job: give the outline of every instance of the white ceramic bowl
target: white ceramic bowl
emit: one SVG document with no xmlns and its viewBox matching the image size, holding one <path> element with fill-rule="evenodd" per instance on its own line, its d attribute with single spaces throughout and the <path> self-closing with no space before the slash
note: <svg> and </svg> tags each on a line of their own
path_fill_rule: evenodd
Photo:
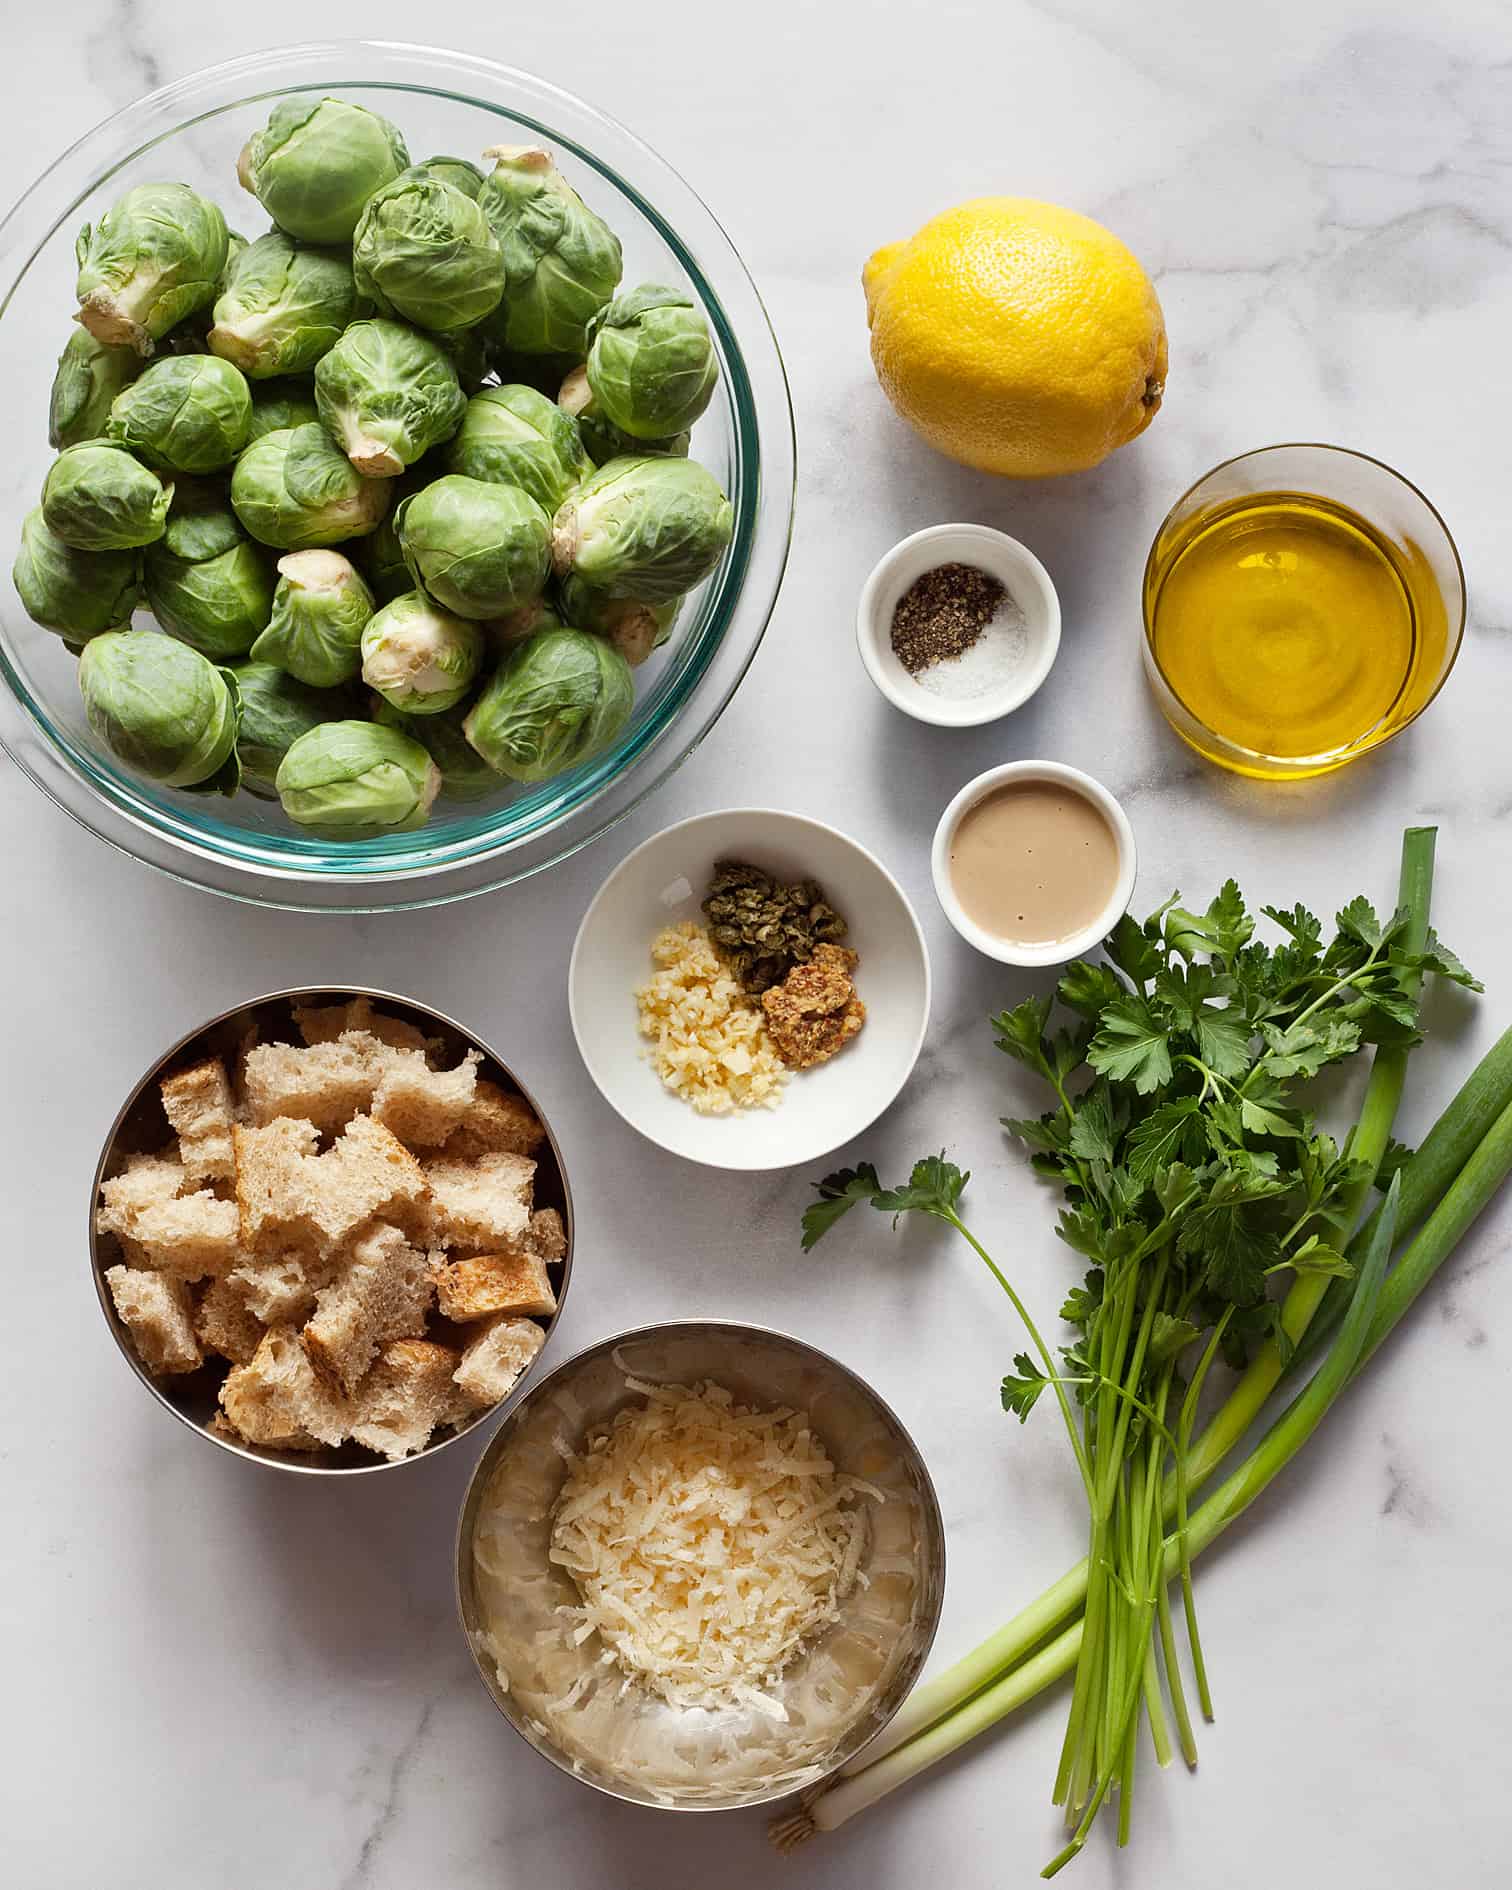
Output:
<svg viewBox="0 0 1512 1890">
<path fill-rule="evenodd" d="M 880 692 L 899 709 L 918 720 L 942 726 L 967 727 L 987 724 L 1013 711 L 1035 694 L 1049 673 L 1059 648 L 1061 620 L 1057 591 L 1043 565 L 1025 545 L 1000 531 L 971 522 L 928 527 L 900 541 L 876 565 L 863 587 L 857 613 L 857 644 L 865 669 Z M 926 571 L 950 561 L 972 564 L 996 576 L 1024 611 L 1027 645 L 1024 660 L 1004 683 L 980 695 L 958 699 L 935 694 L 908 672 L 891 648 L 891 623 L 896 606 L 909 587 Z"/>
<path fill-rule="evenodd" d="M 931 854 L 932 875 L 939 903 L 954 929 L 980 952 L 1001 962 L 1027 967 L 1059 965 L 1093 950 L 1129 907 L 1137 870 L 1137 851 L 1132 827 L 1120 804 L 1107 789 L 1090 776 L 1066 764 L 1040 760 L 1023 760 L 988 770 L 967 783 L 950 802 L 936 827 Z M 1112 893 L 1096 919 L 1079 932 L 1046 944 L 1018 944 L 986 931 L 966 914 L 955 894 L 950 875 L 950 853 L 955 831 L 965 813 L 991 792 L 1012 782 L 1049 781 L 1081 793 L 1103 814 L 1112 829 L 1117 846 L 1118 874 Z"/>
<path fill-rule="evenodd" d="M 930 1006 L 930 972 L 923 934 L 906 894 L 874 855 L 823 822 L 780 811 L 747 808 L 695 816 L 649 839 L 618 865 L 590 904 L 575 939 L 568 975 L 569 1008 L 579 1051 L 599 1090 L 625 1121 L 659 1146 L 702 1165 L 737 1170 L 773 1170 L 815 1160 L 866 1129 L 893 1101 L 911 1074 L 926 1032 Z M 868 1014 L 861 1033 L 829 1063 L 791 1075 L 778 1106 L 706 1117 L 663 1087 L 646 1053 L 651 1045 L 639 1032 L 634 992 L 653 976 L 650 942 L 663 926 L 701 917 L 699 905 L 717 859 L 745 859 L 784 879 L 815 878 L 850 927 L 845 943 L 861 954 L 855 982 Z"/>
</svg>

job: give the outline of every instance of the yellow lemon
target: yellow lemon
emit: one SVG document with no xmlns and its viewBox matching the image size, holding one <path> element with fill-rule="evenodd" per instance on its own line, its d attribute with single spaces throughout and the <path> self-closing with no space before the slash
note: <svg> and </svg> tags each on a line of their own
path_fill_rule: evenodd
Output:
<svg viewBox="0 0 1512 1890">
<path fill-rule="evenodd" d="M 1079 213 L 1025 198 L 976 198 L 936 217 L 909 239 L 877 250 L 863 270 L 874 367 L 881 385 L 898 412 L 937 450 L 973 468 L 1022 478 L 1055 475 L 1091 468 L 1146 427 L 1160 406 L 1168 363 L 1164 319 L 1153 286 L 1133 254 L 1105 228 Z"/>
</svg>

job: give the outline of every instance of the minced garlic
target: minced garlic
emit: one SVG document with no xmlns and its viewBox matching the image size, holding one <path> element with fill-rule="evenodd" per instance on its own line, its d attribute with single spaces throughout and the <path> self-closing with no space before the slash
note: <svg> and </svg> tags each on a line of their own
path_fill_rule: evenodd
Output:
<svg viewBox="0 0 1512 1890">
<path fill-rule="evenodd" d="M 742 1109 L 777 1106 L 788 1074 L 772 1043 L 760 1008 L 753 1005 L 717 953 L 705 928 L 686 920 L 659 931 L 651 946 L 652 962 L 660 969 L 636 994 L 641 1033 L 653 1042 L 649 1057 L 663 1084 L 702 1114 L 723 1115 Z"/>
</svg>

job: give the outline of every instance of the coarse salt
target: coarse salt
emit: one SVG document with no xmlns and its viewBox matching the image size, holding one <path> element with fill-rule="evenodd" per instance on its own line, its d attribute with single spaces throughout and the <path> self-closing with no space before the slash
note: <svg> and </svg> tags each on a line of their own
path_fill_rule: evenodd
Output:
<svg viewBox="0 0 1512 1890">
<path fill-rule="evenodd" d="M 967 700 L 983 696 L 1006 687 L 1024 667 L 1030 651 L 1026 612 L 1011 594 L 1006 594 L 996 613 L 969 648 L 958 656 L 941 660 L 918 672 L 913 679 L 920 687 L 945 700 Z"/>
</svg>

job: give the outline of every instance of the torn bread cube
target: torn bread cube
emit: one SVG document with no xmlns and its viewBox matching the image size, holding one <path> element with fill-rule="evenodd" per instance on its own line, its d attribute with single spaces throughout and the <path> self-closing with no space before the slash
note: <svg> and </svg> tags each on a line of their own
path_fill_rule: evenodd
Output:
<svg viewBox="0 0 1512 1890">
<path fill-rule="evenodd" d="M 304 1328 L 301 1341 L 318 1375 L 345 1393 L 353 1392 L 382 1345 L 393 1340 L 417 1338 L 423 1334 L 434 1291 L 426 1256 L 410 1246 L 399 1229 L 380 1223 L 353 1241 L 348 1261 L 331 1284 L 318 1293 L 316 1311 Z"/>
<path fill-rule="evenodd" d="M 364 1033 L 391 1048 L 425 1053 L 432 1043 L 419 1029 L 409 1023 L 373 1010 L 370 998 L 358 996 L 345 1005 L 320 1007 L 294 1006 L 294 1019 L 307 1045 L 333 1042 L 348 1032 Z"/>
<path fill-rule="evenodd" d="M 348 1032 L 333 1040 L 306 1047 L 262 1043 L 249 1050 L 243 1059 L 241 1077 L 248 1115 L 254 1124 L 266 1124 L 282 1117 L 308 1120 L 324 1133 L 335 1133 L 368 1107 L 385 1068 L 386 1054 L 376 1039 L 362 1032 Z"/>
<path fill-rule="evenodd" d="M 235 1106 L 225 1067 L 219 1058 L 210 1058 L 161 1083 L 161 1100 L 169 1122 L 178 1135 L 179 1154 L 186 1175 L 194 1182 L 230 1179 L 234 1173 L 233 1129 Z"/>
<path fill-rule="evenodd" d="M 372 1098 L 372 1115 L 406 1145 L 439 1149 L 463 1120 L 473 1100 L 477 1084 L 476 1071 L 482 1057 L 472 1049 L 453 1071 L 433 1071 L 422 1054 L 405 1051 L 389 1051 L 386 1067 Z"/>
<path fill-rule="evenodd" d="M 153 1268 L 187 1282 L 225 1275 L 240 1256 L 240 1225 L 236 1204 L 203 1190 L 144 1207 L 136 1217 L 130 1238 L 131 1254 Z"/>
<path fill-rule="evenodd" d="M 242 1258 L 228 1277 L 239 1289 L 250 1312 L 264 1326 L 292 1324 L 301 1326 L 315 1308 L 317 1288 L 325 1283 L 328 1271 L 316 1257 L 293 1247 L 266 1257 Z"/>
<path fill-rule="evenodd" d="M 126 1326 L 139 1359 L 155 1375 L 179 1374 L 197 1370 L 204 1360 L 193 1325 L 191 1296 L 185 1282 L 154 1272 L 116 1266 L 109 1268 L 105 1275 L 118 1316 Z"/>
<path fill-rule="evenodd" d="M 524 1156 L 496 1150 L 466 1162 L 445 1158 L 428 1163 L 423 1172 L 430 1191 L 428 1227 L 433 1245 L 483 1251 L 519 1246 L 528 1229 L 536 1163 Z"/>
<path fill-rule="evenodd" d="M 565 1258 L 567 1247 L 565 1228 L 560 1214 L 556 1209 L 546 1208 L 534 1212 L 531 1216 L 526 1245 L 548 1264 L 558 1262 Z"/>
<path fill-rule="evenodd" d="M 364 1380 L 356 1399 L 351 1434 L 354 1440 L 394 1461 L 423 1450 L 437 1426 L 454 1421 L 464 1413 L 453 1381 L 460 1355 L 448 1347 L 415 1337 L 387 1343 Z"/>
<path fill-rule="evenodd" d="M 556 1311 L 557 1301 L 542 1258 L 525 1244 L 517 1249 L 460 1259 L 436 1267 L 435 1276 L 439 1309 L 445 1317 L 462 1323 L 502 1313 L 518 1316 L 548 1316 Z"/>
<path fill-rule="evenodd" d="M 416 1159 L 389 1130 L 367 1116 L 358 1116 L 349 1123 L 335 1146 L 310 1165 L 315 1170 L 313 1211 L 317 1223 L 328 1244 L 343 1241 L 369 1220 L 382 1214 L 404 1222 L 416 1216 L 429 1195 L 424 1172 Z"/>
<path fill-rule="evenodd" d="M 96 1227 L 99 1232 L 112 1234 L 123 1240 L 132 1238 L 139 1215 L 161 1203 L 177 1199 L 188 1183 L 188 1177 L 174 1149 L 160 1154 L 140 1154 L 131 1156 L 119 1173 L 101 1183 L 99 1206 L 96 1213 Z"/>
<path fill-rule="evenodd" d="M 201 1293 L 193 1313 L 194 1331 L 204 1351 L 238 1364 L 247 1362 L 255 1353 L 263 1337 L 263 1324 L 250 1309 L 244 1283 L 233 1274 L 213 1281 Z"/>
<path fill-rule="evenodd" d="M 236 1198 L 242 1243 L 250 1255 L 294 1244 L 317 1245 L 321 1234 L 313 1213 L 313 1196 L 305 1169 L 319 1148 L 319 1134 L 312 1121 L 283 1117 L 258 1127 L 236 1127 L 233 1132 L 236 1172 Z"/>
<path fill-rule="evenodd" d="M 455 1383 L 473 1404 L 480 1407 L 496 1404 L 508 1396 L 515 1384 L 546 1342 L 544 1329 L 528 1320 L 504 1315 L 493 1320 L 466 1348 L 454 1375 Z"/>
<path fill-rule="evenodd" d="M 231 1369 L 221 1388 L 220 1400 L 227 1419 L 244 1441 L 275 1448 L 312 1448 L 320 1444 L 335 1446 L 347 1437 L 352 1414 L 346 1403 L 317 1377 L 303 1349 L 298 1332 L 291 1327 L 277 1327 L 265 1333 L 252 1359 Z"/>
<path fill-rule="evenodd" d="M 545 1128 L 524 1098 L 508 1093 L 490 1081 L 478 1080 L 469 1109 L 449 1138 L 444 1153 L 449 1159 L 470 1160 L 487 1153 L 503 1152 L 530 1156 L 545 1139 Z"/>
</svg>

